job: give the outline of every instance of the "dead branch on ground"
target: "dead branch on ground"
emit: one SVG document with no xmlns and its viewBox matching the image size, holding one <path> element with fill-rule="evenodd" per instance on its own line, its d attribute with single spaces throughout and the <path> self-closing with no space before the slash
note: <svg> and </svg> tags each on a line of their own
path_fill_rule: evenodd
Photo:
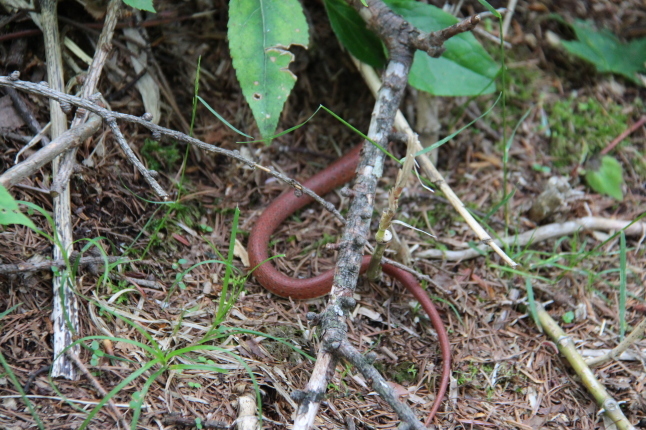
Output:
<svg viewBox="0 0 646 430">
<path fill-rule="evenodd" d="M 384 155 L 373 143 L 365 141 L 352 192 L 353 198 L 347 217 L 347 222 L 340 240 L 339 253 L 335 270 L 334 281 L 326 308 L 316 319 L 320 325 L 321 345 L 312 375 L 304 391 L 299 392 L 299 404 L 294 423 L 294 429 L 304 430 L 312 427 L 327 386 L 327 381 L 333 373 L 339 358 L 358 363 L 352 349 L 348 346 L 346 316 L 358 278 L 361 261 L 369 232 L 377 181 L 382 175 Z M 359 12 L 371 29 L 377 33 L 388 48 L 390 58 L 384 73 L 383 84 L 378 93 L 367 137 L 380 146 L 386 147 L 407 82 L 414 52 L 419 49 L 434 57 L 441 55 L 444 49 L 442 44 L 454 35 L 473 29 L 480 20 L 479 16 L 470 17 L 444 30 L 427 34 L 414 27 L 393 12 L 380 0 L 367 0 L 368 7 L 364 7 L 360 0 L 349 1 Z M 373 386 L 398 414 L 404 425 L 410 428 L 421 429 L 425 428 L 408 406 L 397 401 L 392 389 L 386 384 L 376 382 Z M 376 374 L 369 372 L 363 375 L 368 379 L 375 381 Z"/>
</svg>

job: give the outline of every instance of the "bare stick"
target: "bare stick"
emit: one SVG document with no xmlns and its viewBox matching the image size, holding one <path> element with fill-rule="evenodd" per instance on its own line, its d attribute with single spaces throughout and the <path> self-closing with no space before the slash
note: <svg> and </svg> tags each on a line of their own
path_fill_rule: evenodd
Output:
<svg viewBox="0 0 646 430">
<path fill-rule="evenodd" d="M 118 17 L 121 4 L 121 0 L 110 0 L 108 7 L 103 29 L 99 38 L 95 54 L 85 79 L 81 92 L 81 97 L 89 99 L 95 91 L 102 72 L 103 66 L 111 49 L 111 43 Z M 60 167 L 60 172 L 55 178 L 51 188 L 53 192 L 61 192 L 62 189 L 68 187 L 69 179 L 75 163 L 76 149 L 75 147 L 65 154 Z M 72 129 L 87 120 L 83 112 L 77 112 L 71 126 Z"/>
<path fill-rule="evenodd" d="M 53 277 L 53 304 L 52 317 L 54 329 L 53 339 L 54 361 L 52 367 L 52 377 L 61 376 L 68 379 L 76 379 L 78 375 L 72 363 L 63 352 L 72 344 L 74 335 L 78 330 L 79 325 L 78 314 L 78 302 L 72 287 L 73 280 L 68 277 L 66 273 L 62 273 Z M 63 70 L 57 19 L 57 0 L 41 0 L 41 21 L 45 43 L 47 64 L 47 72 L 49 87 L 58 92 L 64 92 Z M 54 248 L 54 260 L 62 260 L 71 252 L 73 239 L 72 228 L 70 217 L 70 194 L 68 190 L 53 198 L 55 232 L 58 242 Z M 56 139 L 66 131 L 67 127 L 66 117 L 57 101 L 50 99 L 51 135 L 52 139 Z M 59 167 L 59 158 L 53 161 L 53 173 L 57 174 Z M 80 346 L 76 345 L 69 351 L 73 354 L 78 354 Z"/>
<path fill-rule="evenodd" d="M 547 313 L 543 307 L 539 305 L 537 310 L 539 319 L 543 328 L 558 346 L 559 350 L 566 358 L 572 367 L 580 378 L 582 383 L 593 396 L 601 408 L 601 412 L 605 413 L 608 418 L 610 418 L 618 430 L 636 430 L 623 413 L 617 401 L 613 399 L 603 386 L 597 379 L 577 350 L 572 340 L 558 325 L 554 319 Z"/>
<path fill-rule="evenodd" d="M 272 168 L 265 167 L 241 155 L 239 151 L 231 151 L 211 145 L 179 132 L 159 126 L 149 121 L 146 116 L 140 117 L 110 111 L 89 100 L 84 99 L 57 91 L 53 91 L 50 87 L 23 81 L 17 80 L 15 74 L 10 77 L 0 76 L 0 86 L 13 87 L 32 94 L 37 94 L 55 100 L 67 103 L 97 114 L 106 121 L 110 119 L 122 120 L 138 124 L 150 130 L 157 139 L 161 139 L 161 136 L 166 136 L 171 139 L 187 143 L 206 151 L 224 155 L 238 161 L 251 168 L 258 168 L 282 181 L 295 189 L 295 193 L 302 193 L 311 197 L 342 222 L 346 222 L 344 218 L 336 209 L 333 204 L 323 199 L 311 190 L 303 186 L 297 181 L 282 174 Z"/>
<path fill-rule="evenodd" d="M 371 363 L 375 358 L 369 355 L 364 356 L 346 340 L 341 342 L 338 349 L 338 353 L 345 359 L 357 368 L 368 380 L 372 382 L 372 386 L 393 408 L 399 416 L 405 423 L 409 424 L 408 428 L 412 428 L 418 430 L 426 430 L 426 428 L 418 419 L 410 408 L 405 404 L 399 401 L 395 395 L 391 387 Z"/>
<path fill-rule="evenodd" d="M 129 145 L 121 132 L 115 119 L 113 117 L 106 120 L 117 141 L 131 163 L 137 168 L 144 178 L 153 189 L 157 195 L 166 201 L 170 198 L 165 191 L 152 176 L 150 171 L 143 165 Z"/>
<path fill-rule="evenodd" d="M 31 272 L 43 270 L 51 270 L 52 267 L 62 268 L 67 266 L 67 262 L 64 260 L 57 260 L 55 261 L 44 261 L 36 263 L 29 262 L 14 264 L 4 264 L 0 265 L 0 274 L 13 274 Z M 82 257 L 77 261 L 76 258 L 78 254 L 74 252 L 70 258 L 70 262 L 73 264 L 77 262 L 80 266 L 109 263 L 127 263 L 131 261 L 128 258 L 111 256 L 107 257 Z"/>
<path fill-rule="evenodd" d="M 609 219 L 598 217 L 585 217 L 562 223 L 555 223 L 547 225 L 513 236 L 494 241 L 495 245 L 522 246 L 568 235 L 584 230 L 595 230 L 616 231 L 624 229 L 625 234 L 634 236 L 646 234 L 646 223 L 642 222 L 633 223 L 630 221 Z M 487 247 L 482 245 L 475 248 L 471 248 L 459 251 L 430 250 L 419 252 L 416 256 L 420 258 L 439 259 L 443 259 L 449 261 L 459 261 L 478 257 L 487 252 Z"/>
<path fill-rule="evenodd" d="M 473 217 L 447 183 L 428 157 L 424 154 L 418 157 L 422 168 L 431 181 L 441 190 L 455 209 L 465 220 L 469 226 L 483 243 L 491 247 L 506 263 L 512 267 L 517 265 L 500 247 Z M 371 90 L 375 95 L 378 88 L 382 85 L 380 80 L 373 68 L 360 62 L 353 58 L 353 60 Z M 415 134 L 401 112 L 397 111 L 394 125 L 399 131 L 411 135 Z M 418 144 L 417 151 L 424 149 Z"/>
<path fill-rule="evenodd" d="M 352 192 L 354 197 L 347 216 L 347 222 L 342 235 L 330 299 L 323 312 L 315 318 L 321 325 L 322 344 L 313 373 L 304 391 L 299 392 L 299 406 L 297 410 L 293 428 L 297 430 L 308 429 L 312 427 L 329 378 L 333 373 L 337 360 L 333 354 L 347 338 L 345 317 L 357 281 L 364 248 L 368 236 L 377 181 L 382 174 L 384 154 L 371 143 L 365 141 Z M 454 35 L 471 30 L 481 20 L 478 16 L 469 18 L 444 30 L 428 34 L 420 31 L 394 13 L 380 0 L 368 0 L 368 7 L 364 7 L 360 0 L 351 0 L 351 5 L 357 9 L 369 27 L 378 33 L 389 50 L 390 60 L 384 73 L 384 82 L 378 92 L 367 137 L 382 147 L 386 146 L 406 84 L 415 49 L 421 49 L 433 56 L 440 56 L 444 49 L 443 42 Z M 409 428 L 419 428 L 420 423 L 413 413 L 398 415 Z M 394 409 L 399 413 L 399 406 L 389 402 Z"/>
<path fill-rule="evenodd" d="M 39 169 L 70 148 L 79 145 L 91 136 L 98 130 L 102 123 L 101 118 L 93 114 L 88 122 L 67 131 L 22 162 L 5 171 L 0 177 L 0 184 L 6 188 L 9 188 L 18 183 L 25 178 L 32 175 Z"/>
</svg>

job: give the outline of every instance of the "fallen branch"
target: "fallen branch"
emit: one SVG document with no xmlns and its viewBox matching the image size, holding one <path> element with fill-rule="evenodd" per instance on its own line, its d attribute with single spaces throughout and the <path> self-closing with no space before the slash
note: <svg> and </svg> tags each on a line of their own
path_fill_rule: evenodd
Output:
<svg viewBox="0 0 646 430">
<path fill-rule="evenodd" d="M 52 285 L 53 291 L 53 308 L 52 312 L 53 330 L 53 346 L 54 360 L 51 373 L 52 377 L 57 377 L 61 376 L 67 379 L 76 380 L 78 375 L 74 366 L 64 351 L 72 345 L 74 336 L 78 331 L 79 327 L 78 308 L 78 301 L 73 289 L 74 282 L 63 272 L 53 277 Z M 57 18 L 57 8 L 58 2 L 54 0 L 41 0 L 41 21 L 45 45 L 48 86 L 54 90 L 60 92 L 64 91 L 64 85 L 61 47 Z M 53 198 L 53 212 L 55 235 L 58 240 L 54 247 L 53 256 L 55 260 L 63 259 L 73 250 L 73 239 L 72 224 L 70 220 L 71 210 L 69 188 Z M 53 140 L 64 134 L 67 129 L 67 119 L 60 103 L 50 98 L 50 118 L 51 126 L 50 135 Z M 53 162 L 52 169 L 54 176 L 59 172 L 60 158 L 56 158 Z M 79 345 L 71 346 L 70 352 L 76 355 L 80 352 Z"/>
<path fill-rule="evenodd" d="M 320 324 L 321 344 L 314 369 L 305 390 L 299 392 L 299 405 L 293 425 L 294 430 L 304 430 L 312 427 L 327 386 L 327 381 L 333 373 L 340 354 L 337 350 L 347 342 L 347 327 L 345 322 L 351 298 L 357 283 L 361 261 L 369 232 L 377 181 L 382 174 L 384 155 L 373 143 L 365 140 L 354 185 L 350 193 L 353 197 L 347 216 L 347 222 L 340 240 L 339 250 L 332 289 L 325 310 L 314 318 Z M 428 34 L 417 29 L 394 13 L 381 0 L 368 0 L 366 8 L 360 0 L 351 0 L 351 5 L 358 11 L 369 27 L 379 35 L 388 49 L 390 58 L 384 73 L 383 83 L 378 92 L 367 137 L 381 147 L 387 145 L 403 94 L 406 86 L 414 52 L 419 49 L 437 58 L 444 51 L 443 43 L 452 36 L 473 29 L 480 20 L 479 16 L 470 17 L 446 29 Z M 410 428 L 424 428 L 407 405 L 392 402 L 392 389 L 386 388 L 384 398 L 398 414 L 404 425 Z M 373 380 L 374 375 L 368 373 L 366 379 Z"/>
<path fill-rule="evenodd" d="M 500 239 L 493 241 L 499 246 L 523 246 L 573 234 L 582 230 L 595 230 L 616 231 L 624 229 L 625 235 L 646 235 L 646 223 L 610 219 L 598 217 L 585 217 L 562 223 L 549 224 L 521 234 Z M 419 258 L 440 259 L 451 261 L 458 261 L 470 259 L 483 255 L 488 251 L 486 246 L 481 245 L 476 247 L 458 251 L 430 250 L 418 252 L 415 256 Z"/>
<path fill-rule="evenodd" d="M 231 151 L 211 145 L 197 139 L 176 131 L 159 126 L 149 121 L 148 116 L 139 117 L 110 111 L 92 101 L 53 90 L 47 86 L 18 80 L 18 74 L 12 72 L 12 76 L 0 76 L 0 86 L 12 87 L 29 93 L 39 95 L 83 109 L 96 114 L 105 121 L 113 120 L 122 120 L 140 125 L 150 130 L 157 137 L 165 136 L 172 140 L 180 141 L 192 145 L 205 151 L 220 154 L 232 158 L 253 169 L 260 169 L 295 189 L 295 193 L 302 193 L 311 197 L 342 222 L 346 221 L 332 203 L 325 200 L 309 189 L 303 186 L 297 181 L 271 168 L 263 166 L 241 155 L 239 151 Z"/>
<path fill-rule="evenodd" d="M 70 129 L 65 132 L 25 160 L 5 171 L 0 177 L 0 184 L 6 188 L 10 188 L 25 178 L 32 175 L 39 169 L 69 149 L 79 145 L 94 134 L 98 129 L 102 122 L 100 116 L 92 115 L 86 123 Z"/>
<path fill-rule="evenodd" d="M 593 396 L 600 407 L 602 412 L 612 421 L 618 430 L 636 430 L 624 415 L 617 401 L 612 398 L 601 383 L 597 379 L 577 350 L 572 340 L 558 325 L 554 319 L 547 313 L 543 307 L 539 305 L 537 308 L 538 317 L 542 326 L 545 331 L 553 340 L 557 345 L 559 350 L 565 357 L 580 378 L 582 383 Z"/>
<path fill-rule="evenodd" d="M 37 262 L 38 263 L 27 262 L 15 264 L 4 264 L 0 265 L 0 274 L 11 274 L 24 273 L 45 270 L 49 270 L 54 267 L 61 268 L 67 267 L 67 262 L 62 259 L 58 260 L 48 260 Z M 78 253 L 73 253 L 70 257 L 70 263 L 73 264 L 77 263 L 81 266 L 109 263 L 127 263 L 131 260 L 121 257 L 83 257 L 77 260 Z"/>
</svg>

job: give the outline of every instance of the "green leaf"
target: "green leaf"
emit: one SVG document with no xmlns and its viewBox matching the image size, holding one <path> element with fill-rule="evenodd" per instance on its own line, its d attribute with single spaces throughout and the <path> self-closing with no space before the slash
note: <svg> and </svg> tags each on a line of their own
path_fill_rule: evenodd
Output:
<svg viewBox="0 0 646 430">
<path fill-rule="evenodd" d="M 132 7 L 136 9 L 147 11 L 155 13 L 156 11 L 153 6 L 153 4 L 152 0 L 123 0 L 123 2 L 127 5 Z"/>
<path fill-rule="evenodd" d="M 578 41 L 561 41 L 567 51 L 594 64 L 599 73 L 613 73 L 621 75 L 639 85 L 642 81 L 638 78 L 637 73 L 646 73 L 646 38 L 636 39 L 628 43 L 624 43 L 608 30 L 597 31 L 591 22 L 576 19 L 572 25 Z"/>
<path fill-rule="evenodd" d="M 332 28 L 337 37 L 350 53 L 362 62 L 376 68 L 382 67 L 386 62 L 386 58 L 383 46 L 380 40 L 373 32 L 369 31 L 365 23 L 356 10 L 343 0 L 325 0 L 324 3 L 330 22 Z"/>
<path fill-rule="evenodd" d="M 585 177 L 588 184 L 594 191 L 603 194 L 608 195 L 620 201 L 623 200 L 623 193 L 621 187 L 623 180 L 623 171 L 619 162 L 611 156 L 604 156 L 600 161 L 595 159 L 591 160 L 586 167 L 586 172 Z"/>
<path fill-rule="evenodd" d="M 33 222 L 26 216 L 20 212 L 18 205 L 6 188 L 0 185 L 0 225 L 20 224 L 28 227 L 36 231 L 37 229 Z"/>
<path fill-rule="evenodd" d="M 499 19 L 501 19 L 501 14 L 491 5 L 486 1 L 484 0 L 478 0 L 480 4 L 481 4 L 486 7 L 488 11 L 492 13 L 493 15 Z"/>
<path fill-rule="evenodd" d="M 409 77 L 409 83 L 415 88 L 439 96 L 469 96 L 492 93 L 496 89 L 493 81 L 499 72 L 500 67 L 489 55 L 471 33 L 462 33 L 448 40 L 445 44 L 446 50 L 441 58 L 433 58 L 420 51 L 416 53 Z M 457 18 L 434 6 L 411 0 L 384 0 L 394 12 L 400 15 L 416 27 L 426 32 L 431 32 L 441 30 L 458 22 Z"/>
<path fill-rule="evenodd" d="M 296 81 L 296 77 L 288 68 L 295 56 L 288 50 L 292 45 L 308 46 L 309 41 L 308 26 L 301 6 L 298 0 L 230 0 L 228 30 L 229 46 L 236 74 L 244 95 L 251 108 L 262 137 L 270 136 L 276 129 L 281 111 Z"/>
<path fill-rule="evenodd" d="M 569 311 L 562 315 L 562 320 L 566 323 L 568 324 L 573 322 L 575 318 L 575 316 L 574 312 L 570 311 Z"/>
</svg>

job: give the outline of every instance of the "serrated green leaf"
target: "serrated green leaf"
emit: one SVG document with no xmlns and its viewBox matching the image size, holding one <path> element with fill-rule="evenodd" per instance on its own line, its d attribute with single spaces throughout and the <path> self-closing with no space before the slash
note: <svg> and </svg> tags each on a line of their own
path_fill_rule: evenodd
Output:
<svg viewBox="0 0 646 430">
<path fill-rule="evenodd" d="M 593 64 L 599 73 L 613 73 L 621 75 L 635 83 L 640 84 L 641 82 L 637 75 L 638 72 L 646 73 L 646 38 L 636 39 L 628 43 L 624 43 L 608 30 L 596 30 L 591 22 L 580 20 L 576 20 L 572 25 L 578 40 L 561 42 L 567 51 Z"/>
<path fill-rule="evenodd" d="M 386 60 L 383 46 L 380 40 L 373 32 L 369 31 L 365 23 L 356 10 L 343 0 L 325 0 L 324 2 L 331 26 L 337 37 L 350 53 L 362 62 L 368 64 L 373 67 L 380 68 L 385 64 Z"/>
<path fill-rule="evenodd" d="M 288 68 L 295 56 L 288 50 L 292 45 L 308 46 L 309 41 L 308 26 L 301 6 L 298 0 L 230 0 L 228 30 L 229 46 L 236 74 L 244 95 L 251 108 L 262 137 L 271 136 L 276 129 L 281 111 L 296 81 L 296 77 Z"/>
<path fill-rule="evenodd" d="M 136 9 L 147 11 L 155 13 L 156 11 L 154 8 L 152 0 L 123 0 L 123 2 L 127 5 L 132 7 Z"/>
<path fill-rule="evenodd" d="M 409 83 L 416 88 L 440 96 L 468 96 L 491 93 L 496 89 L 493 81 L 499 72 L 500 67 L 489 55 L 471 33 L 462 33 L 448 40 L 445 44 L 446 50 L 441 58 L 432 58 L 421 52 L 416 53 L 409 77 Z M 434 6 L 410 0 L 385 0 L 389 7 L 419 29 L 428 32 L 441 30 L 458 22 L 457 18 Z"/>
<path fill-rule="evenodd" d="M 24 225 L 36 231 L 36 227 L 30 219 L 19 211 L 18 205 L 6 188 L 0 185 L 0 225 L 4 225 L 17 224 Z"/>
<path fill-rule="evenodd" d="M 604 156 L 600 161 L 596 160 L 592 160 L 586 167 L 586 173 L 585 177 L 588 184 L 594 191 L 603 194 L 608 195 L 620 201 L 623 200 L 623 193 L 621 187 L 623 180 L 623 171 L 619 162 L 611 156 Z"/>
</svg>

